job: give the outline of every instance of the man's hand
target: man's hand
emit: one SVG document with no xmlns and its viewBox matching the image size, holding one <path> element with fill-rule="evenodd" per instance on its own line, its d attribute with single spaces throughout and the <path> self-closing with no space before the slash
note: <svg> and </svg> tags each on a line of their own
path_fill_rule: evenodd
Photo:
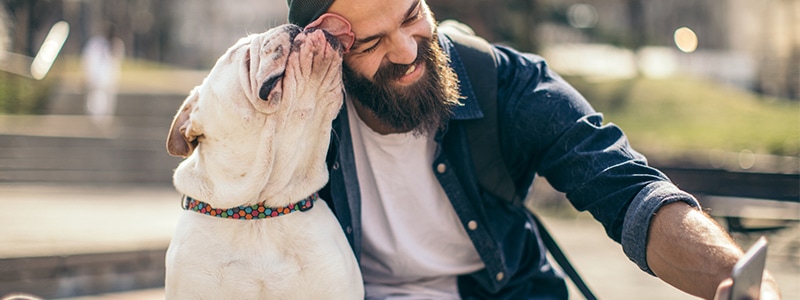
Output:
<svg viewBox="0 0 800 300">
<path fill-rule="evenodd" d="M 733 282 L 731 278 L 727 278 L 721 282 L 717 288 L 714 300 L 729 300 L 732 284 Z"/>
<path fill-rule="evenodd" d="M 777 284 L 774 279 L 769 274 L 765 274 L 762 282 L 760 298 L 757 300 L 777 300 L 781 298 Z M 733 282 L 731 278 L 727 278 L 721 282 L 717 288 L 716 293 L 714 300 L 729 300 L 730 298 L 731 287 Z"/>
</svg>

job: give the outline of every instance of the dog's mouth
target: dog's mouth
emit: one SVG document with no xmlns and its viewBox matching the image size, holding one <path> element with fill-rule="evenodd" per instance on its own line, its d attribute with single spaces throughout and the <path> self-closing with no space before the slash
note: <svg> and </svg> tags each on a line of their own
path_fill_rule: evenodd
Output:
<svg viewBox="0 0 800 300">
<path fill-rule="evenodd" d="M 258 90 L 259 99 L 266 101 L 268 100 L 271 93 L 279 83 L 284 77 L 285 73 L 285 66 L 284 70 L 279 73 L 273 74 L 267 77 L 267 79 L 262 82 Z M 284 32 L 288 33 L 289 37 L 289 45 L 293 45 L 296 37 L 302 32 L 302 28 L 293 24 L 289 24 L 285 27 Z M 247 56 L 247 72 L 250 73 L 250 54 L 248 51 Z M 278 56 L 283 58 L 283 55 Z"/>
<path fill-rule="evenodd" d="M 259 98 L 263 100 L 268 100 L 269 95 L 276 85 L 285 75 L 285 71 L 278 74 L 273 75 L 266 79 L 262 84 L 259 90 Z"/>
</svg>

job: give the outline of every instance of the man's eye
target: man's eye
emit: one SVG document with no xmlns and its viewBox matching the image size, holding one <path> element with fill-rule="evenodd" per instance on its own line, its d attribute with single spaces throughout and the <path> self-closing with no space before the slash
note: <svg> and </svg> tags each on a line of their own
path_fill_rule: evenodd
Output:
<svg viewBox="0 0 800 300">
<path fill-rule="evenodd" d="M 422 16 L 422 11 L 423 10 L 419 9 L 409 18 L 402 23 L 407 24 L 408 24 L 417 20 L 421 18 Z"/>
<path fill-rule="evenodd" d="M 360 52 L 364 53 L 370 53 L 374 52 L 377 48 L 379 44 L 379 42 L 377 42 L 370 46 L 370 47 L 365 49 Z"/>
</svg>

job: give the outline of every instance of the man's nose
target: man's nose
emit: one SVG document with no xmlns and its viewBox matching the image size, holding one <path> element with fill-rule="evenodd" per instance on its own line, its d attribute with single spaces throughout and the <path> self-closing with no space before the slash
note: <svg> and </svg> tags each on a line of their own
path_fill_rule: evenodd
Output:
<svg viewBox="0 0 800 300">
<path fill-rule="evenodd" d="M 412 34 L 403 33 L 399 33 L 391 37 L 392 46 L 387 55 L 387 59 L 392 63 L 404 65 L 412 64 L 416 60 L 418 53 L 418 42 Z"/>
</svg>

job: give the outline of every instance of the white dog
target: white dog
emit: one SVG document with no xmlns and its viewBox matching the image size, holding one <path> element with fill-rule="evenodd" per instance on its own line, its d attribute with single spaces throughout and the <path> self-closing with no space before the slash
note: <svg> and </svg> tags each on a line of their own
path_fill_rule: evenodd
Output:
<svg viewBox="0 0 800 300">
<path fill-rule="evenodd" d="M 329 143 L 331 124 L 343 103 L 343 89 L 341 79 L 342 47 L 320 30 L 303 30 L 293 25 L 282 25 L 266 32 L 242 38 L 221 57 L 201 85 L 195 88 L 181 106 L 172 124 L 167 142 L 168 153 L 186 158 L 174 172 L 174 186 L 185 196 L 184 209 L 166 255 L 166 297 L 177 299 L 363 299 L 363 283 L 358 265 L 340 225 L 326 203 L 314 195 L 328 180 L 325 157 Z"/>
</svg>

